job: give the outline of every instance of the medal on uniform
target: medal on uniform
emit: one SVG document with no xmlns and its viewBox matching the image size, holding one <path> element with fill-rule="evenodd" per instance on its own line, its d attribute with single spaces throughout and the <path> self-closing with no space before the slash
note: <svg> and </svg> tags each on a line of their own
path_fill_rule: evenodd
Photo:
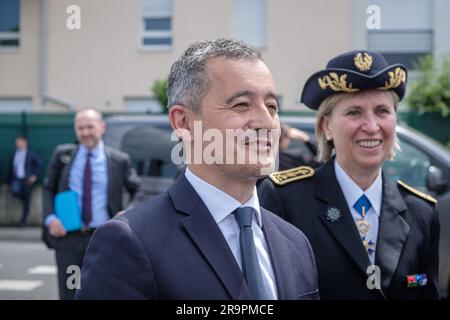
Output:
<svg viewBox="0 0 450 320">
<path fill-rule="evenodd" d="M 362 210 L 362 214 L 361 212 L 362 219 L 357 221 L 356 220 L 356 225 L 361 237 L 365 237 L 370 227 L 370 223 L 366 220 L 365 219 L 365 208 L 363 205 Z"/>
<path fill-rule="evenodd" d="M 373 240 L 368 240 L 367 241 L 366 236 L 364 236 L 361 238 L 364 246 L 366 250 L 369 254 L 373 253 L 374 251 L 373 246 L 374 248 L 374 244 Z"/>
<path fill-rule="evenodd" d="M 370 229 L 370 223 L 366 220 L 365 219 L 365 206 L 361 206 L 361 215 L 362 219 L 357 221 L 356 220 L 356 225 L 361 237 L 361 239 L 366 250 L 371 255 L 374 251 L 374 246 L 375 244 L 373 240 L 369 240 L 366 238 L 368 230 Z"/>
</svg>

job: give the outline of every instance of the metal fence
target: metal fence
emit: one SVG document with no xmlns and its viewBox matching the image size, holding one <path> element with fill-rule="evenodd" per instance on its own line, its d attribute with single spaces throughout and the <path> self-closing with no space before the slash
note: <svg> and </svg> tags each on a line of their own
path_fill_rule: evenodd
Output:
<svg viewBox="0 0 450 320">
<path fill-rule="evenodd" d="M 39 177 L 41 182 L 44 174 L 53 151 L 57 144 L 76 142 L 76 139 L 73 127 L 74 113 L 0 113 L 0 184 L 5 183 L 9 158 L 15 148 L 15 139 L 18 134 L 23 134 L 27 136 L 30 148 L 36 151 L 42 158 L 44 162 L 44 169 Z M 448 143 L 450 139 L 450 117 L 446 118 L 441 118 L 432 114 L 419 114 L 416 112 L 403 112 L 399 114 L 399 121 L 404 122 L 431 137 L 444 144 Z M 105 113 L 104 118 L 113 115 L 122 114 L 124 113 Z M 301 116 L 306 114 L 302 113 L 290 113 Z"/>
</svg>

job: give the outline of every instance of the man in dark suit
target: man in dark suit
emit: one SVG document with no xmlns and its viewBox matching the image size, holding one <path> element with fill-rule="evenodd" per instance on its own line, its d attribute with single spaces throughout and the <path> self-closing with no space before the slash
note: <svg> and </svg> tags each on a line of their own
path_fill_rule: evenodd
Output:
<svg viewBox="0 0 450 320">
<path fill-rule="evenodd" d="M 25 226 L 29 212 L 32 194 L 32 190 L 37 180 L 38 175 L 42 168 L 42 160 L 33 150 L 28 149 L 28 141 L 26 137 L 20 134 L 15 140 L 16 148 L 15 152 L 10 156 L 8 175 L 6 180 L 12 194 L 17 197 L 22 201 L 22 215 L 18 226 Z"/>
<path fill-rule="evenodd" d="M 255 49 L 239 41 L 219 39 L 211 41 L 200 41 L 192 44 L 171 68 L 168 90 L 170 122 L 177 135 L 182 139 L 187 168 L 168 191 L 109 221 L 96 231 L 88 248 L 81 274 L 81 286 L 75 297 L 82 299 L 314 299 L 318 298 L 316 269 L 312 250 L 306 237 L 298 230 L 259 205 L 255 185 L 257 179 L 273 166 L 277 138 L 263 133 L 274 133 L 279 130 L 278 105 L 272 76 Z M 225 133 L 238 133 L 225 144 L 217 142 L 212 152 L 210 139 L 203 140 L 203 133 L 215 135 L 215 142 L 222 141 Z M 257 137 L 250 134 L 244 137 L 243 130 L 262 134 Z M 253 153 L 259 153 L 258 161 L 248 161 Z M 242 163 L 237 159 L 236 154 L 244 154 Z"/>
<path fill-rule="evenodd" d="M 72 299 L 77 285 L 76 277 L 72 284 L 68 278 L 75 269 L 67 269 L 71 266 L 81 267 L 87 245 L 91 236 L 96 228 L 123 210 L 122 193 L 125 188 L 132 198 L 140 188 L 140 182 L 128 155 L 117 150 L 104 146 L 101 138 L 105 131 L 105 124 L 100 113 L 93 109 L 86 109 L 78 112 L 75 117 L 75 131 L 80 145 L 68 144 L 57 146 L 53 154 L 44 183 L 43 199 L 44 211 L 44 226 L 43 239 L 49 248 L 55 249 L 58 272 L 60 299 Z M 76 193 L 82 219 L 81 230 L 66 231 L 55 211 L 55 197 L 58 193 L 69 190 Z"/>
</svg>

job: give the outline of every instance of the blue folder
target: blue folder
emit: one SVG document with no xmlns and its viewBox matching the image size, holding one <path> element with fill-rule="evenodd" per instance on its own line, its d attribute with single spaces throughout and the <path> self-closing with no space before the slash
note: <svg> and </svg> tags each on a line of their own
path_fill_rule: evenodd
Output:
<svg viewBox="0 0 450 320">
<path fill-rule="evenodd" d="M 66 231 L 80 230 L 82 225 L 81 217 L 81 213 L 78 202 L 78 196 L 76 192 L 70 190 L 61 192 L 56 195 L 54 205 L 56 214 L 61 221 Z"/>
</svg>

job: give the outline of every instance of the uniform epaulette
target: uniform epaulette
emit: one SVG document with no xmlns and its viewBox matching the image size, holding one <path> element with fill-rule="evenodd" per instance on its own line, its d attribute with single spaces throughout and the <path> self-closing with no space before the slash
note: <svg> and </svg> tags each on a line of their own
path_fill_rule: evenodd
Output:
<svg viewBox="0 0 450 320">
<path fill-rule="evenodd" d="M 403 182 L 399 180 L 396 182 L 405 189 L 410 192 L 421 198 L 426 200 L 434 204 L 437 204 L 437 200 L 431 196 L 418 190 L 417 190 Z"/>
<path fill-rule="evenodd" d="M 284 185 L 289 183 L 295 181 L 307 178 L 313 176 L 315 172 L 314 169 L 308 166 L 301 166 L 290 169 L 271 173 L 268 177 L 277 185 Z"/>
</svg>

